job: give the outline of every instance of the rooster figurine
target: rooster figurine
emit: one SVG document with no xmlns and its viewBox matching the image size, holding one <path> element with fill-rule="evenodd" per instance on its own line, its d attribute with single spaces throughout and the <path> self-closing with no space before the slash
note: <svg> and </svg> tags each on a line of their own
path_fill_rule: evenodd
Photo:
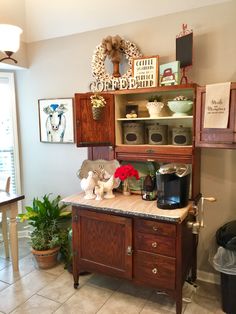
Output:
<svg viewBox="0 0 236 314">
<path fill-rule="evenodd" d="M 93 199 L 97 196 L 94 193 L 95 184 L 96 184 L 94 179 L 94 175 L 93 171 L 89 171 L 88 173 L 88 177 L 82 179 L 80 185 L 81 185 L 81 189 L 85 192 L 85 194 L 84 198 L 90 200 L 88 199 Z"/>
<path fill-rule="evenodd" d="M 114 188 L 115 180 L 114 175 L 112 175 L 109 179 L 109 180 L 105 182 L 101 181 L 97 181 L 99 182 L 97 183 L 99 187 L 103 187 L 103 191 L 105 192 L 104 198 L 107 199 L 113 198 L 116 196 L 113 193 L 112 189 Z"/>
</svg>

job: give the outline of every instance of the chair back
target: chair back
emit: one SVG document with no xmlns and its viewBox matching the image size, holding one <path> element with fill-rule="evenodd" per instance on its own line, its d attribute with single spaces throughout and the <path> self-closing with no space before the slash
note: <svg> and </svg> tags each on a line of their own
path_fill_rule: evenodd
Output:
<svg viewBox="0 0 236 314">
<path fill-rule="evenodd" d="M 11 177 L 0 177 L 0 191 L 1 191 L 9 193 L 10 189 L 10 181 Z"/>
</svg>

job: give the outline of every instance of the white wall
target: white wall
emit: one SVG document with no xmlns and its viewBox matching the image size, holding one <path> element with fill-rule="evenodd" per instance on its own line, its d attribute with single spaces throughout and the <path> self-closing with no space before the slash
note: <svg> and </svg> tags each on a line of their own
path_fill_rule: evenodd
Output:
<svg viewBox="0 0 236 314">
<path fill-rule="evenodd" d="M 40 143 L 39 138 L 37 101 L 41 98 L 62 97 L 73 97 L 74 93 L 88 91 L 88 86 L 92 79 L 90 65 L 93 51 L 105 36 L 117 34 L 137 44 L 145 55 L 155 55 L 159 53 L 161 64 L 175 59 L 175 37 L 180 32 L 182 23 L 186 23 L 194 30 L 194 65 L 188 76 L 200 85 L 226 81 L 236 81 L 236 69 L 235 65 L 236 47 L 235 35 L 236 23 L 235 16 L 236 2 L 232 2 L 147 20 L 56 39 L 42 41 L 28 45 L 29 70 L 17 72 L 17 89 L 19 101 L 20 132 L 22 161 L 23 187 L 27 203 L 35 196 L 39 196 L 51 192 L 60 194 L 64 196 L 79 191 L 79 182 L 76 176 L 76 172 L 87 155 L 87 150 L 83 148 L 77 148 L 72 144 L 52 144 Z M 207 261 L 210 241 L 218 227 L 224 222 L 236 218 L 235 211 L 236 196 L 235 192 L 236 168 L 236 150 L 218 150 L 202 149 L 201 191 L 206 196 L 213 196 L 217 197 L 217 202 L 206 206 L 206 227 L 201 233 L 199 247 L 199 268 L 206 271 L 212 271 Z"/>
</svg>

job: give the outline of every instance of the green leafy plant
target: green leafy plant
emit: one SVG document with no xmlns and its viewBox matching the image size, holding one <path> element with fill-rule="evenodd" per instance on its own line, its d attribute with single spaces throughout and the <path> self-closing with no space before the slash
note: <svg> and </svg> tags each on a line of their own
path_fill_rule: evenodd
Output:
<svg viewBox="0 0 236 314">
<path fill-rule="evenodd" d="M 148 102 L 161 102 L 162 100 L 162 96 L 158 95 L 152 95 L 147 98 L 148 100 Z"/>
<path fill-rule="evenodd" d="M 26 206 L 25 208 L 26 212 L 18 215 L 21 222 L 28 221 L 29 225 L 33 226 L 33 230 L 31 234 L 31 241 L 32 247 L 36 250 L 45 250 L 60 246 L 64 243 L 65 233 L 65 226 L 63 226 L 63 223 L 68 220 L 69 217 L 71 217 L 71 212 L 65 211 L 66 205 L 60 205 L 59 203 L 62 197 L 58 196 L 54 198 L 55 199 L 50 200 L 50 194 L 44 195 L 42 200 L 37 199 L 39 198 L 34 198 L 32 206 Z"/>
</svg>

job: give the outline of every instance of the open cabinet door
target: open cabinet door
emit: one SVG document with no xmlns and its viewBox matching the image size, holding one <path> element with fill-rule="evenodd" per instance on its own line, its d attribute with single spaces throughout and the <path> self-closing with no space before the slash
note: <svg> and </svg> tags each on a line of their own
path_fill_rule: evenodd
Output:
<svg viewBox="0 0 236 314">
<path fill-rule="evenodd" d="M 93 94 L 91 93 L 76 93 L 75 96 L 76 122 L 76 141 L 78 147 L 103 146 L 114 146 L 115 144 L 114 116 L 114 96 L 111 94 L 102 94 L 106 101 L 106 104 L 104 108 L 100 120 L 94 120 L 92 112 L 92 108 L 90 96 Z"/>
</svg>

